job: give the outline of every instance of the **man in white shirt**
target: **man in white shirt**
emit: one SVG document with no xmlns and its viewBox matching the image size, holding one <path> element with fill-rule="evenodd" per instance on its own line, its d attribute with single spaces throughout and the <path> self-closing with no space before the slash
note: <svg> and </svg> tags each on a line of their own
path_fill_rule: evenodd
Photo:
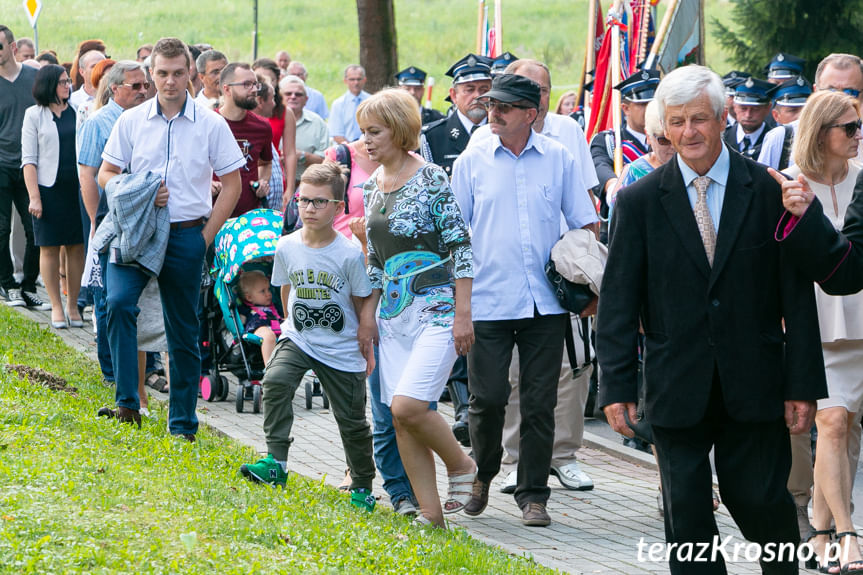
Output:
<svg viewBox="0 0 863 575">
<path fill-rule="evenodd" d="M 207 50 L 199 55 L 195 61 L 195 65 L 202 83 L 202 88 L 195 99 L 210 109 L 214 109 L 214 103 L 217 104 L 221 95 L 220 76 L 223 69 L 227 66 L 228 60 L 224 54 L 215 50 Z"/>
<path fill-rule="evenodd" d="M 73 108 L 77 112 L 80 106 L 88 102 L 92 101 L 95 97 L 97 87 L 92 84 L 91 78 L 92 70 L 98 62 L 106 58 L 104 54 L 96 50 L 91 50 L 82 55 L 79 59 L 79 68 L 85 83 L 77 90 L 71 94 L 68 102 Z"/>
<path fill-rule="evenodd" d="M 157 90 L 157 97 L 121 115 L 114 126 L 102 156 L 104 161 L 99 172 L 99 185 L 106 189 L 108 182 L 126 169 L 132 174 L 151 172 L 162 175 L 162 182 L 155 197 L 155 206 L 169 208 L 170 233 L 158 278 L 165 318 L 166 333 L 170 352 L 170 391 L 169 432 L 194 442 L 198 424 L 195 412 L 200 370 L 197 309 L 201 272 L 207 247 L 236 204 L 241 190 L 240 169 L 246 161 L 224 119 L 195 101 L 187 90 L 191 60 L 186 45 L 176 38 L 164 38 L 155 45 L 152 57 L 152 74 Z M 108 310 L 108 334 L 116 381 L 116 410 L 104 409 L 99 412 L 124 422 L 140 424 L 137 365 L 137 301 L 150 277 L 137 266 L 109 262 L 105 274 Z M 214 205 L 211 200 L 210 185 L 214 171 L 222 183 L 222 190 Z"/>
</svg>

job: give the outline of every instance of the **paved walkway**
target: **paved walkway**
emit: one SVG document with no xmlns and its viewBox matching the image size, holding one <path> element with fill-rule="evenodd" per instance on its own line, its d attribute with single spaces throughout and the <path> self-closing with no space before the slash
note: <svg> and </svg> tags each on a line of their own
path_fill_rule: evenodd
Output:
<svg viewBox="0 0 863 575">
<path fill-rule="evenodd" d="M 450 517 L 452 524 L 465 528 L 472 536 L 489 544 L 498 546 L 515 555 L 529 555 L 540 563 L 566 572 L 580 574 L 620 574 L 669 573 L 665 563 L 638 562 L 638 545 L 641 537 L 647 545 L 664 541 L 663 521 L 656 508 L 658 475 L 649 456 L 625 448 L 586 432 L 586 446 L 580 452 L 581 466 L 594 479 L 595 489 L 587 492 L 567 491 L 551 476 L 552 492 L 548 507 L 553 523 L 547 528 L 522 527 L 521 514 L 512 497 L 498 492 L 502 475 L 493 482 L 488 510 L 477 519 L 458 514 Z M 336 486 L 342 480 L 345 467 L 340 439 L 332 414 L 322 408 L 321 398 L 315 397 L 313 410 L 306 410 L 304 390 L 302 385 L 294 401 L 296 417 L 289 466 L 291 471 Z M 201 421 L 261 452 L 265 452 L 261 415 L 251 414 L 251 402 L 246 401 L 246 413 L 236 413 L 233 387 L 226 402 L 206 403 L 199 399 L 198 410 Z M 96 359 L 92 324 L 86 322 L 87 328 L 56 330 L 66 342 Z M 733 536 L 732 545 L 743 541 L 725 508 L 721 506 L 716 516 L 721 536 Z M 741 557 L 738 562 L 729 563 L 728 572 L 734 574 L 760 573 L 758 565 Z M 17 308 L 20 312 L 49 329 L 50 313 Z M 438 462 L 438 486 L 442 494 L 447 490 L 442 464 Z M 452 407 L 442 403 L 439 410 L 448 420 L 452 420 Z M 374 490 L 387 502 L 381 480 L 377 477 Z M 151 396 L 167 401 L 167 395 L 151 391 Z"/>
</svg>

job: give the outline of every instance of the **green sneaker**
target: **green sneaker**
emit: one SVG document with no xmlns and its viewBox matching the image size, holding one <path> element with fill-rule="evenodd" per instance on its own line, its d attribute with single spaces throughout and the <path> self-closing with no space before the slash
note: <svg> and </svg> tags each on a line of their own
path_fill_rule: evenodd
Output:
<svg viewBox="0 0 863 575">
<path fill-rule="evenodd" d="M 369 512 L 372 512 L 376 503 L 375 497 L 370 490 L 363 488 L 358 488 L 351 490 L 351 499 L 350 501 L 353 506 L 363 509 Z"/>
<path fill-rule="evenodd" d="M 258 483 L 263 483 L 275 487 L 279 486 L 284 487 L 286 483 L 287 474 L 276 461 L 270 453 L 266 458 L 262 458 L 253 464 L 243 464 L 240 468 L 240 472 L 243 476 L 252 481 Z"/>
</svg>

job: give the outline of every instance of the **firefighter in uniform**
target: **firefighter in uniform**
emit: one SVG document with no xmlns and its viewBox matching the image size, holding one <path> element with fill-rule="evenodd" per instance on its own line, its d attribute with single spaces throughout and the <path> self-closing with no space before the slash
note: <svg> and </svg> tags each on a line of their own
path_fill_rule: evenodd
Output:
<svg viewBox="0 0 863 575">
<path fill-rule="evenodd" d="M 730 148 L 737 151 L 750 159 L 756 160 L 759 156 L 766 133 L 777 125 L 770 115 L 772 100 L 772 94 L 776 86 L 763 80 L 750 77 L 735 87 L 734 107 L 737 119 L 735 124 L 727 127 L 724 133 L 724 139 Z"/>
<path fill-rule="evenodd" d="M 442 113 L 432 108 L 427 108 L 423 106 L 422 101 L 424 93 L 426 76 L 426 72 L 421 69 L 414 66 L 410 66 L 397 73 L 395 76 L 398 86 L 410 93 L 417 101 L 420 107 L 421 117 L 423 126 L 444 118 Z"/>
<path fill-rule="evenodd" d="M 623 161 L 624 165 L 647 153 L 648 146 L 644 123 L 645 109 L 653 97 L 660 80 L 659 72 L 654 70 L 644 70 L 636 72 L 613 88 L 619 90 L 622 100 L 622 110 L 624 119 L 620 130 Z M 614 158 L 615 144 L 614 133 L 611 129 L 595 134 L 591 142 L 590 150 L 599 182 L 598 186 L 593 190 L 596 197 L 600 198 L 600 215 L 603 220 L 600 233 L 600 241 L 607 244 L 608 236 L 608 205 L 606 201 L 606 192 L 613 189 L 618 177 L 614 169 Z"/>
</svg>

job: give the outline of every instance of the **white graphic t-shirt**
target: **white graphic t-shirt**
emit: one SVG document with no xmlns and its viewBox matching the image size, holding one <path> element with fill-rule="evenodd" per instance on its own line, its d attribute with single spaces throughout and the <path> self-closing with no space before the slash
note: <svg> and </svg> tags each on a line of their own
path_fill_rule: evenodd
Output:
<svg viewBox="0 0 863 575">
<path fill-rule="evenodd" d="M 287 337 L 306 353 L 330 367 L 347 372 L 365 372 L 366 362 L 359 350 L 357 338 L 358 321 L 351 296 L 364 297 L 370 295 L 372 288 L 366 272 L 363 253 L 359 248 L 341 234 L 337 234 L 335 240 L 323 248 L 309 248 L 303 242 L 301 237 L 302 229 L 279 239 L 274 260 L 272 284 L 278 286 L 290 284 L 291 288 L 288 302 L 284 302 L 286 317 L 282 325 L 282 338 Z"/>
</svg>

